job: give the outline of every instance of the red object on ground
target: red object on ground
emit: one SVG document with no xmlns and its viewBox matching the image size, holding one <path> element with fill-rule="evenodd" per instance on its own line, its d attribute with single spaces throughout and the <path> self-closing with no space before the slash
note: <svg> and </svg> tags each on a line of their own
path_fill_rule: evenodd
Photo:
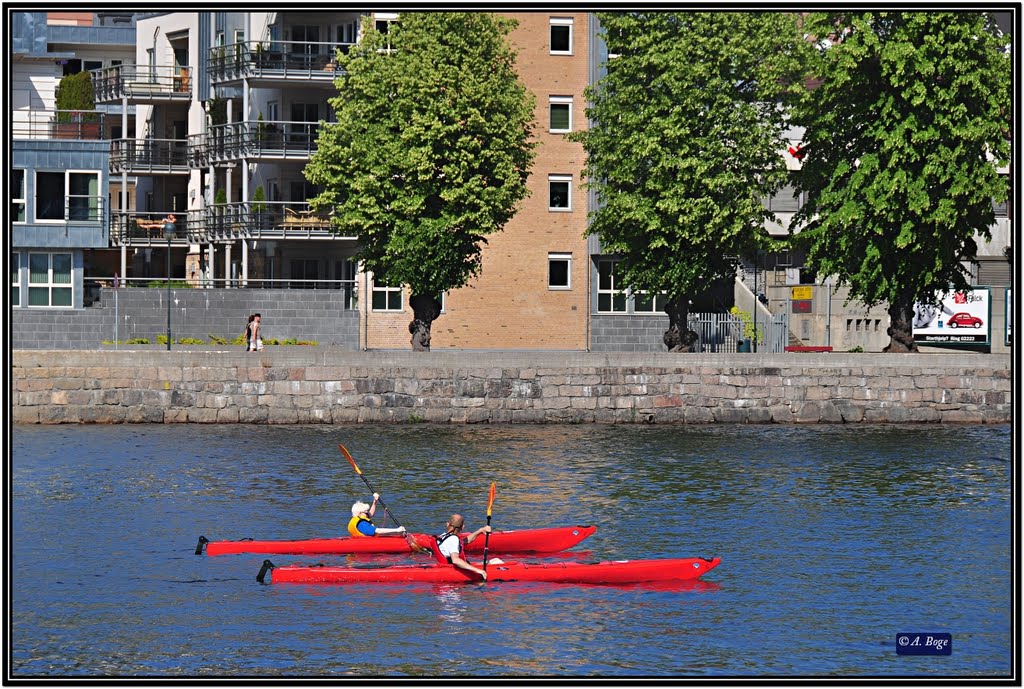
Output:
<svg viewBox="0 0 1024 689">
<path fill-rule="evenodd" d="M 206 541 L 206 553 L 211 556 L 227 554 L 253 553 L 312 555 L 410 553 L 411 549 L 404 537 L 397 533 L 373 537 L 348 537 L 290 540 L 256 540 Z M 490 536 L 490 550 L 499 553 L 554 553 L 573 547 L 594 533 L 597 526 L 574 526 L 502 531 L 493 531 Z M 428 550 L 434 537 L 428 534 L 411 534 L 416 543 Z M 484 539 L 479 538 L 464 546 L 465 551 L 471 553 L 483 551 Z M 205 538 L 201 537 L 196 554 L 200 554 Z"/>
<path fill-rule="evenodd" d="M 834 350 L 831 346 L 787 346 L 783 349 L 787 352 L 802 352 L 806 353 L 823 352 L 830 352 Z"/>
<path fill-rule="evenodd" d="M 720 563 L 720 557 L 709 559 L 699 558 L 650 559 L 591 562 L 527 563 L 519 562 L 490 563 L 487 573 L 487 582 L 512 581 L 532 581 L 571 584 L 630 584 L 647 582 L 683 581 L 697 579 Z M 479 575 L 452 566 L 439 564 L 403 565 L 376 567 L 308 566 L 293 565 L 276 567 L 267 559 L 256 579 L 262 584 L 267 571 L 271 573 L 271 583 L 337 584 L 391 582 L 460 583 L 481 581 Z"/>
</svg>

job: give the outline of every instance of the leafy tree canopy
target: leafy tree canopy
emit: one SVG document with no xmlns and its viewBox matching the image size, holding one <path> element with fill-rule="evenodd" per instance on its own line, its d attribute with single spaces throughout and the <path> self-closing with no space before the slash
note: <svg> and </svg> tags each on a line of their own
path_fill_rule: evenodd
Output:
<svg viewBox="0 0 1024 689">
<path fill-rule="evenodd" d="M 821 273 L 834 276 L 850 288 L 850 296 L 870 305 L 889 302 L 894 351 L 913 350 L 909 313 L 914 301 L 931 302 L 937 290 L 967 287 L 961 260 L 973 258 L 977 249 L 975 236 L 990 237 L 989 227 L 994 221 L 993 200 L 1005 201 L 1009 189 L 996 170 L 1009 159 L 1011 62 L 1006 44 L 986 12 L 910 12 L 816 13 L 807 18 L 806 31 L 819 40 L 815 70 L 822 84 L 808 93 L 794 120 L 806 128 L 803 147 L 804 163 L 797 185 L 810 194 L 795 221 L 806 225 L 797 238 L 808 247 L 808 260 Z"/>
<path fill-rule="evenodd" d="M 595 126 L 573 137 L 583 142 L 587 153 L 586 173 L 600 203 L 588 228 L 599 236 L 603 251 L 620 255 L 619 280 L 638 289 L 667 291 L 670 299 L 702 290 L 712 279 L 734 275 L 736 256 L 753 247 L 770 215 L 762 202 L 783 184 L 787 176 L 784 159 L 785 102 L 793 84 L 799 84 L 804 48 L 792 16 L 778 13 L 710 12 L 599 13 L 611 57 L 607 63 L 607 75 L 587 92 L 592 104 L 586 111 Z"/>
<path fill-rule="evenodd" d="M 305 171 L 306 178 L 324 190 L 311 201 L 314 207 L 333 209 L 332 228 L 360 238 L 358 258 L 386 284 L 408 284 L 413 295 L 433 295 L 464 285 L 479 272 L 481 250 L 487 235 L 503 228 L 527 193 L 526 178 L 535 153 L 532 138 L 534 98 L 517 78 L 514 55 L 505 38 L 515 23 L 488 13 L 407 13 L 384 34 L 365 21 L 363 39 L 346 54 L 339 54 L 338 96 L 330 100 L 338 121 L 322 126 L 316 152 Z"/>
</svg>

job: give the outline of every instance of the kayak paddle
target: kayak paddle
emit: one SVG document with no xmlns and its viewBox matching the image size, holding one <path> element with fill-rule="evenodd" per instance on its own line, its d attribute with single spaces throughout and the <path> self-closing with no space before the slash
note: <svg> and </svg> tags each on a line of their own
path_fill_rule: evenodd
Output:
<svg viewBox="0 0 1024 689">
<path fill-rule="evenodd" d="M 378 493 L 364 476 L 351 455 L 344 446 L 340 442 L 338 446 L 343 455 L 345 456 L 371 493 Z M 407 531 L 404 536 L 407 543 L 414 552 L 426 552 L 427 549 L 419 545 Z M 384 509 L 387 515 L 395 522 L 396 526 L 402 526 L 399 521 L 382 500 L 378 497 L 377 501 Z"/>
<path fill-rule="evenodd" d="M 490 487 L 487 511 L 487 526 L 490 526 L 492 513 L 492 508 L 495 496 L 495 484 L 493 481 Z M 485 541 L 483 559 L 483 565 L 482 569 L 486 574 L 487 566 L 489 539 L 490 532 L 489 531 L 485 533 Z"/>
</svg>

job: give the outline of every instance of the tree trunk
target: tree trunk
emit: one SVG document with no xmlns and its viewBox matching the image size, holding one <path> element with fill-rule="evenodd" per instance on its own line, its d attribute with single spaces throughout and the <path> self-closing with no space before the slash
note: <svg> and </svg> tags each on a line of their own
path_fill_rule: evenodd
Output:
<svg viewBox="0 0 1024 689">
<path fill-rule="evenodd" d="M 890 342 L 882 351 L 888 353 L 906 353 L 919 351 L 913 339 L 913 300 L 909 297 L 901 297 L 891 303 L 888 309 L 890 323 L 886 333 L 891 337 Z"/>
<path fill-rule="evenodd" d="M 687 329 L 687 320 L 689 309 L 689 300 L 688 295 L 683 295 L 669 301 L 664 308 L 670 319 L 669 328 L 664 332 L 663 341 L 670 352 L 693 352 L 698 339 L 697 333 Z"/>
<path fill-rule="evenodd" d="M 411 295 L 410 302 L 415 316 L 409 325 L 409 330 L 412 335 L 411 342 L 413 351 L 429 351 L 430 347 L 432 322 L 440 315 L 440 305 L 432 295 Z"/>
</svg>

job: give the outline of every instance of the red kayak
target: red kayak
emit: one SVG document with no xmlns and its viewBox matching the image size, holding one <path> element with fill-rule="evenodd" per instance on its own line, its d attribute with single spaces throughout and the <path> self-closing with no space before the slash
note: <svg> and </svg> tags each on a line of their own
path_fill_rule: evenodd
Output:
<svg viewBox="0 0 1024 689">
<path fill-rule="evenodd" d="M 492 563 L 487 566 L 488 582 L 509 581 L 530 581 L 577 584 L 623 584 L 691 580 L 697 579 L 720 563 L 720 557 L 711 559 L 691 558 L 606 561 L 585 563 L 581 562 L 537 563 L 516 562 Z M 272 583 L 343 584 L 349 583 L 406 582 L 451 583 L 480 582 L 479 575 L 445 564 L 402 565 L 374 567 L 308 566 L 291 565 L 278 567 L 266 559 L 256 579 L 264 584 L 266 575 L 270 571 Z"/>
<path fill-rule="evenodd" d="M 249 539 L 226 541 L 210 541 L 203 536 L 199 538 L 195 553 L 200 556 L 204 548 L 209 556 L 228 554 L 248 553 L 319 555 L 408 553 L 412 550 L 405 538 L 398 533 L 373 537 L 346 537 L 315 539 L 260 541 Z M 573 547 L 594 533 L 597 526 L 578 526 L 501 531 L 494 531 L 490 534 L 489 551 L 495 553 L 555 553 Z M 486 539 L 479 537 L 471 543 L 464 545 L 465 551 L 470 553 L 483 552 Z M 428 550 L 434 537 L 427 534 L 411 534 L 416 543 Z"/>
</svg>

